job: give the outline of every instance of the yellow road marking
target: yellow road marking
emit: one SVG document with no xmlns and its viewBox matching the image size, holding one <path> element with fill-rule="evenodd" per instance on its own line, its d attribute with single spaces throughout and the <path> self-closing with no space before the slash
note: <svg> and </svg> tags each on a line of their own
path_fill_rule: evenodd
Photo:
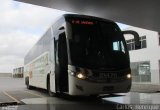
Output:
<svg viewBox="0 0 160 110">
<path fill-rule="evenodd" d="M 5 91 L 3 91 L 4 94 L 9 97 L 13 100 L 18 103 L 20 103 L 20 101 L 14 97 L 10 95 L 10 94 Z"/>
<path fill-rule="evenodd" d="M 26 92 L 32 95 L 37 96 L 43 98 L 44 98 L 44 96 L 34 93 L 27 91 L 23 91 Z"/>
</svg>

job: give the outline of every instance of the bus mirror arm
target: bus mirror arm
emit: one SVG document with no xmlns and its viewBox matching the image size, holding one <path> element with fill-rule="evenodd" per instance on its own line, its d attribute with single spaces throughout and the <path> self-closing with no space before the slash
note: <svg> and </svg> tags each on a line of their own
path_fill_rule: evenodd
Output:
<svg viewBox="0 0 160 110">
<path fill-rule="evenodd" d="M 123 34 L 132 34 L 134 37 L 135 42 L 135 46 L 140 47 L 140 38 L 138 33 L 134 31 L 130 30 L 126 30 L 128 31 L 122 31 Z"/>
<path fill-rule="evenodd" d="M 64 30 L 65 28 L 63 26 L 58 29 L 60 30 Z"/>
</svg>

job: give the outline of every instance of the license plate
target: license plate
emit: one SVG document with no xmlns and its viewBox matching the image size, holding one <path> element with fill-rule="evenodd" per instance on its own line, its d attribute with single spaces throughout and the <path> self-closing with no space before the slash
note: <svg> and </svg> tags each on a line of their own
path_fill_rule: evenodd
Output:
<svg viewBox="0 0 160 110">
<path fill-rule="evenodd" d="M 103 86 L 103 91 L 110 91 L 114 90 L 114 87 L 112 86 L 105 86 L 104 88 Z"/>
</svg>

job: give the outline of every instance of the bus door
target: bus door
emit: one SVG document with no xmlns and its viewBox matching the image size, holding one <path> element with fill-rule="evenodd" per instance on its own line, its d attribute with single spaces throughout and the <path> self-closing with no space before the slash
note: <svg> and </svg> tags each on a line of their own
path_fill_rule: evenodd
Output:
<svg viewBox="0 0 160 110">
<path fill-rule="evenodd" d="M 60 92 L 68 92 L 68 57 L 67 52 L 66 37 L 65 32 L 61 32 L 63 33 L 60 33 L 58 37 L 58 41 L 56 41 L 56 63 L 55 67 L 56 66 L 55 70 L 56 74 L 56 90 Z"/>
</svg>

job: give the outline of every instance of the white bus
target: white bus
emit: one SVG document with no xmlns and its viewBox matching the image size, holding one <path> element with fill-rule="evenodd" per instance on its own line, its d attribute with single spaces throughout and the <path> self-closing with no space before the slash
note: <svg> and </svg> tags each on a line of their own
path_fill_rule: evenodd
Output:
<svg viewBox="0 0 160 110">
<path fill-rule="evenodd" d="M 129 55 L 126 44 L 123 34 L 134 34 L 136 44 L 138 45 L 139 41 L 139 37 L 136 32 L 132 31 L 128 31 L 122 32 L 117 25 L 117 24 L 112 21 L 90 16 L 83 15 L 69 14 L 65 14 L 56 22 L 52 25 L 50 27 L 24 58 L 25 70 L 25 82 L 29 90 L 32 87 L 36 87 L 46 89 L 51 96 L 56 94 L 65 93 L 71 95 L 82 95 L 86 96 L 93 95 L 97 95 L 127 92 L 130 91 L 131 85 L 131 73 Z"/>
</svg>

